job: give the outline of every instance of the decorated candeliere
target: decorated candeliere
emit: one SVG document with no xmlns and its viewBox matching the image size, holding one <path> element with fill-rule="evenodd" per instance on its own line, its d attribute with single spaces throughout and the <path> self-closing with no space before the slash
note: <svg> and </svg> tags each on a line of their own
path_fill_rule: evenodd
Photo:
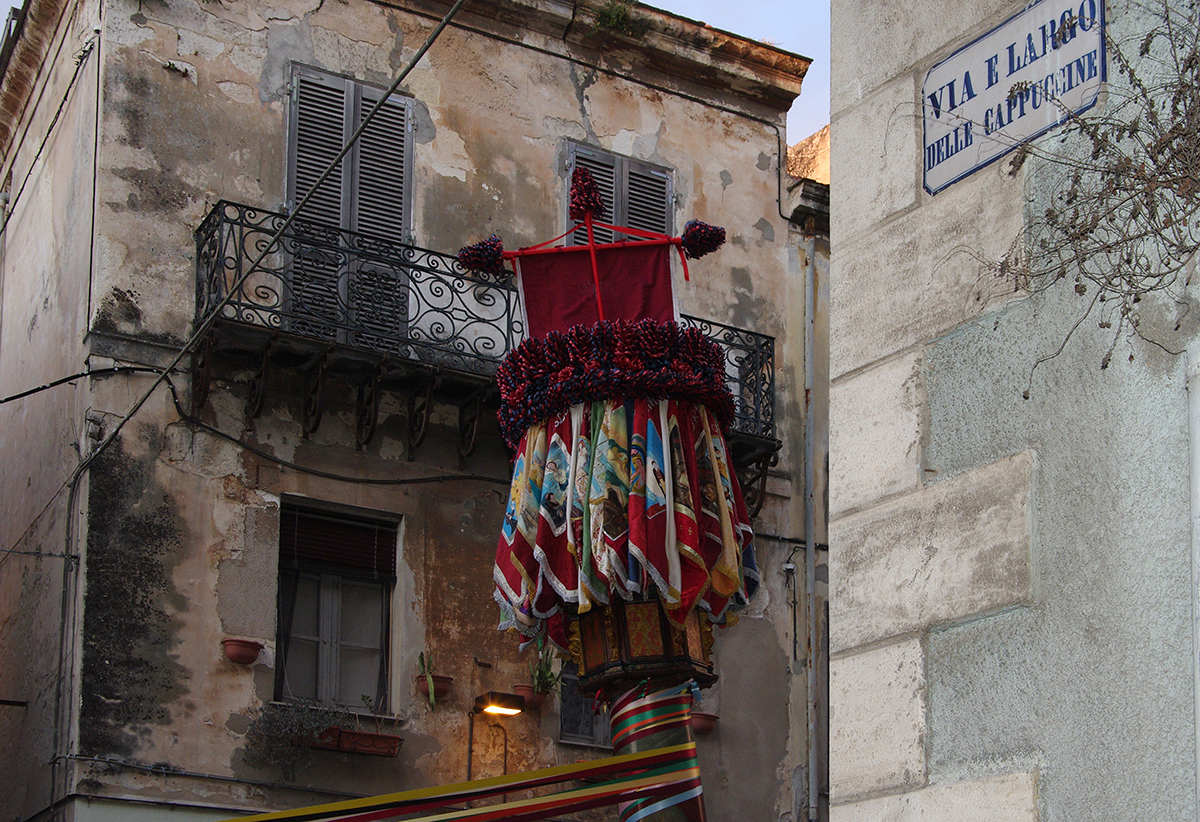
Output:
<svg viewBox="0 0 1200 822">
<path fill-rule="evenodd" d="M 494 575 L 502 629 L 516 629 L 526 642 L 544 636 L 569 653 L 579 668 L 580 688 L 613 701 L 614 746 L 618 752 L 671 744 L 687 731 L 688 681 L 706 687 L 716 680 L 712 661 L 713 626 L 727 622 L 731 605 L 748 600 L 757 584 L 750 523 L 725 439 L 734 411 L 721 348 L 698 330 L 679 325 L 672 284 L 671 259 L 677 253 L 687 280 L 687 262 L 719 248 L 725 230 L 693 220 L 679 238 L 596 222 L 603 208 L 600 192 L 586 169 L 576 169 L 572 184 L 570 215 L 578 224 L 559 237 L 535 247 L 506 252 L 498 236 L 459 251 L 459 261 L 468 268 L 496 272 L 510 262 L 515 269 L 528 337 L 506 357 L 498 371 L 501 428 L 515 455 L 510 496 L 497 549 Z M 704 818 L 696 787 L 696 802 L 673 807 L 622 812 L 625 819 Z M 622 733 L 618 727 L 633 705 L 635 714 L 663 710 L 680 721 L 651 723 L 650 732 Z M 595 226 L 636 239 L 603 244 L 594 242 Z M 553 244 L 584 227 L 588 244 L 562 247 Z"/>
</svg>

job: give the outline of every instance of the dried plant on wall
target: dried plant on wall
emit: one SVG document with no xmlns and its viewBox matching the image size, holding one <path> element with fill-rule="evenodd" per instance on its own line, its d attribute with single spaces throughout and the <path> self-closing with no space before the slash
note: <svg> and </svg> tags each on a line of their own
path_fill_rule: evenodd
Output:
<svg viewBox="0 0 1200 822">
<path fill-rule="evenodd" d="M 1033 368 L 1059 354 L 1077 328 L 1089 319 L 1112 331 L 1111 343 L 1100 359 L 1100 368 L 1107 368 L 1120 342 L 1137 336 L 1174 354 L 1170 331 L 1179 331 L 1190 310 L 1186 293 L 1200 241 L 1200 15 L 1196 3 L 1175 5 L 1166 0 L 1155 6 L 1136 4 L 1109 13 L 1123 28 L 1108 27 L 1109 79 L 1101 105 L 1080 115 L 1067 115 L 1064 127 L 1035 142 L 1020 146 L 1009 161 L 1008 170 L 1015 175 L 1027 164 L 1029 203 L 1025 230 L 1002 260 L 988 262 L 992 272 L 1032 292 L 1061 287 L 1072 289 L 1080 302 L 1080 314 L 1058 349 L 1038 359 Z M 1149 298 L 1171 316 L 1144 323 Z M 1139 31 L 1125 31 L 1140 20 L 1146 21 Z M 1015 85 L 1010 96 L 1025 90 Z"/>
</svg>

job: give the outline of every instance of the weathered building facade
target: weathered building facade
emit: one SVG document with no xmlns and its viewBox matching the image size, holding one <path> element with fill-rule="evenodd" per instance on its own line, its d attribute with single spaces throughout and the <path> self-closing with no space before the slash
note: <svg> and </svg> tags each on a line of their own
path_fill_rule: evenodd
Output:
<svg viewBox="0 0 1200 822">
<path fill-rule="evenodd" d="M 851 1 L 833 4 L 830 555 L 831 559 L 831 777 L 834 820 L 1071 820 L 1195 818 L 1197 810 L 1193 524 L 1196 462 L 1189 463 L 1188 356 L 1197 330 L 1191 295 L 1180 286 L 1173 296 L 1122 294 L 1115 264 L 1108 288 L 1078 276 L 1087 255 L 1046 271 L 1058 242 L 1040 244 L 1061 208 L 1070 214 L 1073 173 L 1081 191 L 1102 180 L 1132 181 L 1141 172 L 1101 166 L 1107 147 L 1094 148 L 1080 128 L 1053 128 L 1024 148 L 943 183 L 930 183 L 934 166 L 1081 81 L 1100 84 L 1106 54 L 1102 46 L 1064 61 L 1054 54 L 1077 38 L 1100 36 L 1103 10 L 1109 75 L 1098 102 L 1082 121 L 1133 116 L 1127 74 L 1117 71 L 1117 47 L 1150 88 L 1170 61 L 1167 41 L 1144 39 L 1177 4 L 925 3 L 903 6 Z M 922 137 L 940 115 L 991 87 L 999 94 L 990 112 L 956 121 L 962 137 L 927 152 Z M 1132 238 L 1138 215 L 1076 199 L 1086 227 L 1065 236 L 1068 243 L 1106 236 L 1108 215 L 1118 215 Z M 1019 39 L 993 34 L 1017 14 L 1041 15 Z M 954 88 L 927 84 L 939 65 L 959 68 Z M 1019 84 L 1015 73 L 1031 61 L 1042 68 L 1036 85 Z M 1194 46 L 1194 23 L 1174 30 L 1184 54 Z M 1151 139 L 1128 140 L 1118 145 L 1136 159 Z M 1166 199 L 1172 186 L 1142 188 Z"/>
<path fill-rule="evenodd" d="M 341 165 L 272 251 L 267 242 L 452 5 L 432 0 L 258 3 L 30 0 L 8 41 L 0 101 L 5 189 L 0 374 L 3 397 L 70 376 L 74 379 L 0 404 L 4 424 L 0 577 L 0 718 L 7 778 L 0 792 L 3 819 L 225 818 L 235 814 L 489 776 L 601 755 L 578 726 L 565 730 L 560 700 L 502 722 L 468 715 L 475 695 L 527 680 L 530 656 L 493 628 L 491 560 L 504 511 L 510 456 L 499 435 L 490 374 L 521 328 L 510 282 L 467 275 L 449 255 L 496 230 L 512 248 L 562 233 L 572 164 L 602 168 L 624 221 L 676 233 L 692 215 L 727 227 L 727 247 L 676 284 L 681 311 L 725 346 L 739 411 L 732 440 L 749 492 L 762 504 L 755 523 L 763 589 L 747 614 L 717 639 L 719 682 L 704 698 L 722 722 L 699 746 L 711 819 L 807 818 L 814 719 L 808 632 L 816 570 L 803 551 L 819 518 L 805 508 L 805 265 L 816 266 L 783 198 L 783 120 L 808 65 L 805 59 L 636 4 L 614 21 L 592 0 L 468 3 L 419 60 Z M 283 765 L 254 740 L 290 741 L 288 705 L 353 707 L 364 730 L 389 730 L 404 740 L 397 757 L 298 748 Z M 455 682 L 431 705 L 414 681 L 422 653 Z M 221 648 L 225 638 L 262 646 L 253 662 L 234 662 Z"/>
</svg>

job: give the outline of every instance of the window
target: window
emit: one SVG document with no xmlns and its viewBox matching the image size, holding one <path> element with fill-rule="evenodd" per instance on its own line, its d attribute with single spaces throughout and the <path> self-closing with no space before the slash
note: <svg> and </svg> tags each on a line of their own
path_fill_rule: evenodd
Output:
<svg viewBox="0 0 1200 822">
<path fill-rule="evenodd" d="M 400 255 L 377 252 L 377 244 L 350 240 L 341 231 L 354 231 L 393 243 L 405 243 L 410 237 L 412 186 L 412 100 L 393 94 L 305 207 L 300 219 L 288 296 L 289 329 L 296 333 L 376 348 L 381 339 L 395 338 L 397 321 L 406 318 L 405 273 L 387 260 Z M 295 209 L 385 92 L 347 78 L 295 65 L 292 78 L 287 153 L 287 208 Z"/>
<path fill-rule="evenodd" d="M 672 208 L 673 196 L 670 171 L 641 161 L 573 143 L 569 145 L 569 172 L 573 175 L 574 168 L 580 166 L 589 169 L 596 181 L 605 201 L 605 211 L 598 221 L 620 226 L 624 226 L 666 234 L 672 234 Z M 605 229 L 595 229 L 596 242 L 611 242 L 615 239 L 630 239 Z M 571 236 L 574 244 L 585 244 L 587 240 L 586 230 L 581 228 Z"/>
<path fill-rule="evenodd" d="M 390 599 L 395 579 L 398 522 L 302 508 L 285 501 L 281 507 L 276 684 L 276 700 L 312 700 L 323 704 L 362 707 L 365 695 L 380 712 L 387 709 L 389 658 Z"/>
<path fill-rule="evenodd" d="M 560 680 L 560 741 L 563 742 L 607 748 L 611 748 L 611 729 L 607 709 L 597 713 L 594 709 L 594 695 L 580 693 L 578 689 L 577 667 L 574 662 L 564 661 L 562 668 L 562 676 Z"/>
</svg>

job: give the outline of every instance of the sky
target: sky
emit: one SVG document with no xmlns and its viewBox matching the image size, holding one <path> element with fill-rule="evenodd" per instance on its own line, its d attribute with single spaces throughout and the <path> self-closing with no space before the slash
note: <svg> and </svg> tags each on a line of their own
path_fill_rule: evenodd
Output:
<svg viewBox="0 0 1200 822">
<path fill-rule="evenodd" d="M 803 90 L 788 116 L 788 143 L 793 144 L 816 131 L 829 122 L 829 81 L 830 13 L 828 0 L 692 0 L 647 0 L 649 5 L 752 39 L 767 41 L 782 49 L 812 59 L 812 64 L 803 82 Z M 22 0 L 0 0 L 0 22 L 7 17 L 7 7 L 21 5 Z"/>
<path fill-rule="evenodd" d="M 643 0 L 650 5 L 750 39 L 767 41 L 782 49 L 811 59 L 812 63 L 804 79 L 802 90 L 788 116 L 788 143 L 793 144 L 817 131 L 830 121 L 829 91 L 830 13 L 828 0 Z"/>
</svg>

